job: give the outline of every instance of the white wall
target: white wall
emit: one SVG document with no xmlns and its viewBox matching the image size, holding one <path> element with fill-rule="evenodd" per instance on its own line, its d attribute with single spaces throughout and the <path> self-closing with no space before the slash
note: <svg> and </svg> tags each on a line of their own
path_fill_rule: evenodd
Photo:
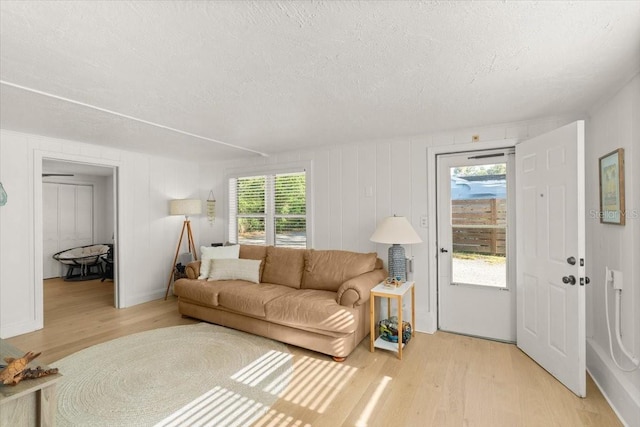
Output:
<svg viewBox="0 0 640 427">
<path fill-rule="evenodd" d="M 241 162 L 229 162 L 222 164 L 201 164 L 200 195 L 204 199 L 212 187 L 218 200 L 218 219 L 213 227 L 208 226 L 205 217 L 201 219 L 201 242 L 226 241 L 226 217 L 227 213 L 225 171 L 235 168 L 307 160 L 312 161 L 313 227 L 313 247 L 317 249 L 340 249 L 364 252 L 375 251 L 386 261 L 388 246 L 373 244 L 369 239 L 379 221 L 392 214 L 407 216 L 423 240 L 422 244 L 405 246 L 407 255 L 415 257 L 414 276 L 416 283 L 416 330 L 432 332 L 437 328 L 435 316 L 435 275 L 429 274 L 435 270 L 435 252 L 429 255 L 428 248 L 435 249 L 435 242 L 429 243 L 428 229 L 420 227 L 420 216 L 432 216 L 429 210 L 431 194 L 427 194 L 427 184 L 433 171 L 427 170 L 427 148 L 449 146 L 453 149 L 469 145 L 474 134 L 479 135 L 481 142 L 472 145 L 477 148 L 535 136 L 584 117 L 580 116 L 567 116 L 454 131 L 412 138 L 374 142 L 288 153 Z M 367 197 L 367 187 L 372 187 L 373 197 Z"/>
<path fill-rule="evenodd" d="M 630 425 L 636 425 L 640 417 L 640 370 L 630 373 L 625 373 L 616 368 L 610 355 L 605 312 L 605 288 L 604 279 L 606 266 L 623 272 L 624 279 L 621 308 L 621 327 L 623 344 L 636 358 L 640 358 L 640 73 L 616 94 L 590 111 L 590 117 L 587 121 L 586 173 L 587 233 L 587 273 L 592 282 L 587 288 L 587 365 L 591 374 L 619 414 Z M 599 209 L 599 189 L 598 158 L 618 148 L 625 148 L 626 226 L 601 224 L 595 214 Z M 620 352 L 612 334 L 615 358 L 625 367 L 632 366 Z M 609 287 L 609 300 L 611 326 L 614 320 L 613 294 Z"/>
<path fill-rule="evenodd" d="M 195 164 L 87 144 L 0 130 L 0 179 L 8 194 L 8 204 L 0 209 L 0 336 L 5 338 L 42 328 L 42 212 L 37 209 L 41 202 L 42 191 L 40 177 L 43 157 L 111 166 L 117 167 L 119 190 L 117 201 L 119 207 L 118 224 L 120 238 L 117 242 L 119 305 L 125 307 L 163 297 L 183 217 L 168 217 L 168 199 L 197 197 L 198 168 Z M 197 237 L 199 223 L 194 223 L 194 232 Z"/>
</svg>

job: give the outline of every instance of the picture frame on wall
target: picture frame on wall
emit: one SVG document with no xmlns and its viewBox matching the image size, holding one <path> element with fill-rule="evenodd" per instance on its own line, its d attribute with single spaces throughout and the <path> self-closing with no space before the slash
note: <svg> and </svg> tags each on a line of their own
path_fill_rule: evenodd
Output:
<svg viewBox="0 0 640 427">
<path fill-rule="evenodd" d="M 600 217 L 600 222 L 610 224 L 625 225 L 625 200 L 624 177 L 624 148 L 619 148 L 599 158 Z"/>
</svg>

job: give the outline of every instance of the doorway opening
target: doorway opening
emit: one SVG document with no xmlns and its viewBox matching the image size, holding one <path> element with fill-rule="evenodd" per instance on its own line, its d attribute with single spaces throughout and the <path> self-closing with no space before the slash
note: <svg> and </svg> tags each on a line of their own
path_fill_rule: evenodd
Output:
<svg viewBox="0 0 640 427">
<path fill-rule="evenodd" d="M 437 178 L 438 282 L 438 327 L 442 330 L 503 341 L 516 342 L 515 293 L 510 226 L 513 222 L 515 212 L 511 191 L 513 176 L 513 148 L 489 151 L 442 154 L 437 157 Z"/>
<path fill-rule="evenodd" d="M 53 292 L 63 300 L 68 292 L 70 297 L 75 292 L 93 292 L 96 296 L 96 300 L 114 307 L 118 307 L 117 258 L 116 254 L 117 222 L 117 167 L 106 165 L 92 164 L 42 157 L 42 195 L 41 199 L 42 219 L 42 279 L 43 293 Z M 90 266 L 99 268 L 99 278 L 85 281 L 96 274 L 77 277 L 71 283 L 67 269 L 71 267 L 53 259 L 53 254 L 71 250 L 76 252 L 85 247 L 93 248 L 108 246 L 110 250 L 98 260 L 98 265 Z M 53 299 L 43 298 L 43 315 L 52 307 L 44 307 L 44 303 Z"/>
</svg>

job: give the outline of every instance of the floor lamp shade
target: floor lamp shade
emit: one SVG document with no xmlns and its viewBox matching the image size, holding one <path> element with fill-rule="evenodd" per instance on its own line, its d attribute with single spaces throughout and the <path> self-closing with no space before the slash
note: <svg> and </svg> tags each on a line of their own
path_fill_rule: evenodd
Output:
<svg viewBox="0 0 640 427">
<path fill-rule="evenodd" d="M 170 215 L 183 215 L 187 216 L 194 215 L 198 215 L 202 213 L 202 201 L 198 199 L 176 199 L 170 201 Z"/>
<path fill-rule="evenodd" d="M 388 264 L 390 277 L 399 278 L 403 281 L 406 281 L 406 262 L 405 251 L 401 244 L 410 244 L 421 243 L 422 240 L 405 217 L 398 216 L 394 216 L 383 219 L 378 225 L 370 240 L 378 243 L 391 244 L 388 254 Z"/>
</svg>

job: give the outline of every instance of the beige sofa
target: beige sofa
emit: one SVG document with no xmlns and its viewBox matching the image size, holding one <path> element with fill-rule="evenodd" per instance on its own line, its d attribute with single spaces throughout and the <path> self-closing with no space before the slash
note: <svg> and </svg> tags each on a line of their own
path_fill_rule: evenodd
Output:
<svg viewBox="0 0 640 427">
<path fill-rule="evenodd" d="M 186 270 L 188 278 L 177 280 L 174 285 L 174 293 L 178 298 L 179 312 L 183 315 L 259 335 L 329 355 L 336 360 L 344 360 L 369 333 L 369 305 L 370 289 L 386 278 L 387 274 L 375 253 L 368 254 L 334 250 L 309 250 L 250 245 L 240 245 L 239 259 L 260 260 L 260 284 L 242 280 L 214 280 L 198 279 L 200 261 L 190 263 Z"/>
</svg>

